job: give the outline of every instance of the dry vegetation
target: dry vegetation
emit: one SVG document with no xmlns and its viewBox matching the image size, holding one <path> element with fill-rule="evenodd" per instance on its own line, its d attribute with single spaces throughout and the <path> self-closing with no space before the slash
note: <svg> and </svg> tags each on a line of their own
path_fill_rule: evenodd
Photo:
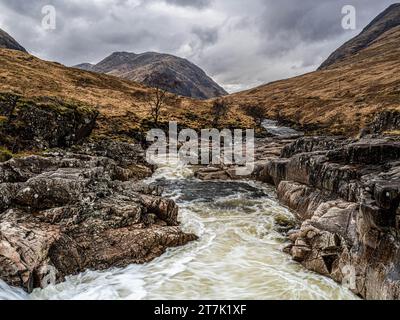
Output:
<svg viewBox="0 0 400 320">
<path fill-rule="evenodd" d="M 327 132 L 335 134 L 357 134 L 361 128 L 371 121 L 377 112 L 387 109 L 400 109 L 400 26 L 385 33 L 370 46 L 357 54 L 323 71 L 318 71 L 290 79 L 272 83 L 251 90 L 228 96 L 229 108 L 227 116 L 221 117 L 220 127 L 253 127 L 256 120 L 241 106 L 250 105 L 263 107 L 268 117 L 281 120 L 307 129 L 311 132 Z M 94 136 L 113 135 L 130 137 L 139 131 L 146 131 L 151 125 L 151 108 L 148 104 L 149 96 L 153 95 L 155 90 L 136 83 L 110 76 L 69 68 L 57 63 L 47 62 L 22 52 L 0 49 L 0 92 L 15 92 L 27 97 L 57 97 L 61 99 L 83 103 L 99 110 L 100 114 Z M 161 126 L 172 120 L 178 121 L 181 127 L 191 127 L 197 129 L 211 126 L 215 121 L 212 110 L 215 100 L 200 101 L 168 94 L 159 122 Z"/>
<path fill-rule="evenodd" d="M 375 114 L 383 110 L 392 109 L 400 110 L 400 26 L 384 34 L 369 47 L 361 51 L 357 54 L 335 65 L 324 71 L 318 71 L 290 79 L 276 82 L 244 92 L 232 95 L 231 99 L 241 104 L 258 104 L 264 106 L 269 117 L 284 120 L 312 130 L 341 134 L 355 134 L 364 126 L 372 120 Z"/>
<path fill-rule="evenodd" d="M 60 64 L 41 60 L 26 53 L 10 50 L 0 49 L 0 92 L 7 92 L 16 93 L 28 98 L 37 97 L 55 97 L 70 102 L 84 103 L 86 105 L 99 110 L 100 114 L 94 136 L 110 135 L 132 137 L 138 132 L 147 131 L 153 124 L 149 102 L 149 98 L 155 94 L 156 89 L 152 89 L 131 81 L 121 79 L 111 76 L 94 73 L 66 67 Z M 181 127 L 202 128 L 212 125 L 213 119 L 211 111 L 213 101 L 199 101 L 174 95 L 168 93 L 163 106 L 163 110 L 158 121 L 160 126 L 172 120 L 177 121 Z M 222 125 L 229 127 L 252 126 L 252 120 L 232 109 L 227 117 L 223 121 Z"/>
</svg>

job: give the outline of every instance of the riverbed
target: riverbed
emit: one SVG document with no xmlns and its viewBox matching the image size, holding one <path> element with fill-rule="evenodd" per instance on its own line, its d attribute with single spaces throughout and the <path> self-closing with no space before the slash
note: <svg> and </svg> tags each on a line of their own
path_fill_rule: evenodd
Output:
<svg viewBox="0 0 400 320">
<path fill-rule="evenodd" d="M 291 213 L 279 204 L 272 187 L 252 182 L 227 182 L 223 181 L 207 182 L 193 178 L 193 172 L 189 167 L 174 165 L 159 168 L 147 183 L 156 183 L 164 187 L 166 196 L 174 199 L 179 204 L 182 229 L 199 235 L 199 240 L 183 247 L 170 249 L 163 255 L 150 263 L 143 265 L 132 265 L 122 269 L 112 269 L 103 272 L 88 271 L 77 276 L 68 277 L 64 283 L 42 289 L 38 289 L 29 295 L 21 290 L 11 288 L 0 282 L 0 299 L 306 299 L 357 299 L 352 293 L 329 279 L 306 270 L 281 251 L 288 241 L 276 223 L 277 218 L 292 218 Z"/>
</svg>

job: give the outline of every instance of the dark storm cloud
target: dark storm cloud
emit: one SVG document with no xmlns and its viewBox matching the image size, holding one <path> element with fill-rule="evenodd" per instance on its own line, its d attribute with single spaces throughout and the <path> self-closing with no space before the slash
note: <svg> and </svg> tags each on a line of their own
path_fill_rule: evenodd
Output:
<svg viewBox="0 0 400 320">
<path fill-rule="evenodd" d="M 300 5 L 294 5 L 294 0 L 282 0 L 278 1 L 270 0 L 266 0 L 259 25 L 260 31 L 273 41 L 276 45 L 272 46 L 267 42 L 262 47 L 265 53 L 281 55 L 295 47 L 298 43 L 305 44 L 310 44 L 322 41 L 328 41 L 350 33 L 342 28 L 341 22 L 343 18 L 342 9 L 345 5 L 351 5 L 356 8 L 358 29 L 364 26 L 376 15 L 394 1 L 358 0 L 317 0 L 302 0 Z"/>
<path fill-rule="evenodd" d="M 175 5 L 184 6 L 189 6 L 197 8 L 202 9 L 209 6 L 210 5 L 212 0 L 166 0 L 167 3 L 170 3 Z"/>
<path fill-rule="evenodd" d="M 187 58 L 197 64 L 229 90 L 239 90 L 274 80 L 288 77 L 313 70 L 336 48 L 355 35 L 377 15 L 395 1 L 385 0 L 220 0 L 27 0 L 0 0 L 0 26 L 12 35 L 32 53 L 44 59 L 59 61 L 68 65 L 84 62 L 96 62 L 115 51 L 130 51 L 134 52 L 155 51 L 170 53 Z M 357 11 L 357 31 L 344 30 L 341 26 L 342 15 L 341 10 L 344 5 L 354 5 Z M 41 28 L 42 10 L 43 5 L 53 5 L 57 12 L 57 29 L 48 31 Z"/>
</svg>

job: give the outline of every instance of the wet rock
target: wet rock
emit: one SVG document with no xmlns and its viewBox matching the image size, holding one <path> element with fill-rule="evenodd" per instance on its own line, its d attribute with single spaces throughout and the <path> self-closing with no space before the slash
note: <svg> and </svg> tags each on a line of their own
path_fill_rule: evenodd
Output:
<svg viewBox="0 0 400 320">
<path fill-rule="evenodd" d="M 228 169 L 227 169 L 223 167 L 219 168 L 211 167 L 205 167 L 203 168 L 198 168 L 195 172 L 194 176 L 199 179 L 202 180 L 228 180 L 232 179 L 233 176 L 228 173 Z"/>
<path fill-rule="evenodd" d="M 38 287 L 44 287 L 50 282 L 58 282 L 63 280 L 65 276 L 91 269 L 101 270 L 113 267 L 123 267 L 129 264 L 147 262 L 161 255 L 167 248 L 182 245 L 196 239 L 195 235 L 182 232 L 178 221 L 178 208 L 172 200 L 162 198 L 159 188 L 149 186 L 131 179 L 129 164 L 124 168 L 108 157 L 60 152 L 45 155 L 13 159 L 0 165 L 0 278 L 11 285 L 24 288 L 28 291 Z"/>
<path fill-rule="evenodd" d="M 119 166 L 126 167 L 134 165 L 142 164 L 143 165 L 147 164 L 145 161 L 145 151 L 139 143 L 132 143 L 121 141 L 117 141 L 112 139 L 106 138 L 88 141 L 80 145 L 76 145 L 71 148 L 72 151 L 77 153 L 100 157 L 105 157 L 114 160 Z"/>
<path fill-rule="evenodd" d="M 294 182 L 286 181 L 282 181 L 278 186 L 277 191 L 278 197 L 283 204 L 291 208 L 296 214 L 299 219 L 303 221 L 303 220 L 310 219 L 314 213 L 321 203 L 327 201 L 328 197 L 322 193 L 316 190 L 305 185 Z"/>
<path fill-rule="evenodd" d="M 349 164 L 382 164 L 389 161 L 400 160 L 400 142 L 392 142 L 384 140 L 366 140 L 351 144 L 345 147 L 334 150 L 327 153 L 327 160 Z"/>
<path fill-rule="evenodd" d="M 236 180 L 253 179 L 261 176 L 260 171 L 266 172 L 264 169 L 266 164 L 272 163 L 269 161 L 279 158 L 284 147 L 292 143 L 295 139 L 291 138 L 285 137 L 273 138 L 269 138 L 257 139 L 255 142 L 254 169 L 250 174 L 244 175 L 238 174 L 238 169 L 241 166 L 233 165 L 227 165 L 223 163 L 217 165 L 200 167 L 195 168 L 195 177 L 202 180 Z M 267 177 L 263 177 L 265 182 L 273 182 L 266 179 Z M 272 177 L 268 177 L 268 178 L 272 179 Z"/>
<path fill-rule="evenodd" d="M 280 214 L 274 217 L 274 221 L 277 226 L 277 230 L 282 233 L 288 232 L 288 231 L 292 229 L 296 226 L 296 222 L 294 218 L 293 220 L 293 217 L 286 215 Z"/>
<path fill-rule="evenodd" d="M 333 150 L 339 147 L 345 143 L 346 138 L 330 137 L 325 137 L 305 137 L 298 139 L 292 143 L 286 146 L 282 149 L 281 156 L 283 158 L 288 158 L 292 157 L 297 154 L 302 153 L 307 153 L 316 151 L 320 151 Z"/>
<path fill-rule="evenodd" d="M 272 159 L 264 164 L 257 172 L 257 180 L 275 183 L 280 201 L 294 211 L 301 222 L 300 229 L 288 234 L 292 244 L 285 249 L 297 261 L 303 264 L 306 268 L 331 277 L 335 280 L 345 284 L 355 293 L 367 299 L 400 299 L 400 242 L 399 227 L 400 179 L 399 142 L 388 139 L 362 139 L 358 141 L 345 141 L 341 138 L 334 142 L 331 138 L 306 137 L 284 148 L 281 159 Z"/>
</svg>

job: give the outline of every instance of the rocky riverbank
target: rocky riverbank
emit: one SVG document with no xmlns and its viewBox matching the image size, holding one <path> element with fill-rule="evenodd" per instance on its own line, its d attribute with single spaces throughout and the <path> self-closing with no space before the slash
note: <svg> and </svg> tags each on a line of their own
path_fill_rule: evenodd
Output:
<svg viewBox="0 0 400 320">
<path fill-rule="evenodd" d="M 124 167 L 108 157 L 95 156 L 82 153 L 59 152 L 38 156 L 32 156 L 16 159 L 0 164 L 0 193 L 1 197 L 0 234 L 0 277 L 12 286 L 23 287 L 29 292 L 34 288 L 46 286 L 50 281 L 57 282 L 62 281 L 65 276 L 79 273 L 88 269 L 101 270 L 113 267 L 123 267 L 133 263 L 142 263 L 147 262 L 159 256 L 169 247 L 182 245 L 197 238 L 193 235 L 184 233 L 180 230 L 177 218 L 178 208 L 173 201 L 161 197 L 160 190 L 138 182 L 138 178 L 151 173 L 146 167 L 140 165 Z"/>
<path fill-rule="evenodd" d="M 80 273 L 87 269 L 100 270 L 116 267 L 124 267 L 130 264 L 147 262 L 161 255 L 167 248 L 182 245 L 196 239 L 196 235 L 183 233 L 179 226 L 177 205 L 171 200 L 162 198 L 160 188 L 147 186 L 139 181 L 152 174 L 152 168 L 145 162 L 143 148 L 137 143 L 103 137 L 99 139 L 91 139 L 90 135 L 96 124 L 97 113 L 89 108 L 52 100 L 42 101 L 26 101 L 16 95 L 1 95 L 0 104 L 1 128 L 0 169 L 0 278 L 12 286 L 21 287 L 30 292 L 35 288 L 44 287 L 49 283 L 61 282 L 66 276 Z"/>
<path fill-rule="evenodd" d="M 275 185 L 280 201 L 294 211 L 300 223 L 300 227 L 290 233 L 290 238 L 294 243 L 285 249 L 295 260 L 300 262 L 309 269 L 328 276 L 339 282 L 351 281 L 349 285 L 354 293 L 368 299 L 399 299 L 400 282 L 397 275 L 400 269 L 398 220 L 400 196 L 400 143 L 392 139 L 377 139 L 369 138 L 356 141 L 322 137 L 309 137 L 300 139 L 283 149 L 281 157 L 259 167 L 256 175 L 258 179 Z"/>
<path fill-rule="evenodd" d="M 16 155 L 0 164 L 0 278 L 13 286 L 22 287 L 29 292 L 38 287 L 44 287 L 50 282 L 62 282 L 66 276 L 79 273 L 88 269 L 99 270 L 147 262 L 161 255 L 167 248 L 182 245 L 197 239 L 195 235 L 183 233 L 179 226 L 177 205 L 171 200 L 163 198 L 158 187 L 151 187 L 139 182 L 152 174 L 152 168 L 145 163 L 143 147 L 132 140 L 102 137 L 98 140 L 90 134 L 96 126 L 96 113 L 85 107 L 50 101 L 23 101 L 11 95 L 3 98 L 1 143 L 14 152 L 22 152 L 30 147 L 42 151 Z M 286 127 L 282 132 L 276 123 L 272 124 L 274 136 L 257 139 L 256 147 L 256 170 L 251 178 L 275 185 L 279 200 L 293 211 L 298 219 L 298 227 L 288 233 L 292 244 L 284 250 L 307 268 L 349 285 L 353 292 L 367 299 L 400 299 L 399 223 L 400 183 L 400 142 L 397 136 L 399 113 L 385 113 L 378 116 L 374 123 L 363 131 L 358 139 L 342 137 L 300 137 Z M 195 177 L 205 180 L 244 179 L 235 175 L 235 167 L 197 167 Z"/>
<path fill-rule="evenodd" d="M 333 136 L 303 137 L 297 139 L 284 137 L 258 139 L 256 146 L 256 170 L 251 178 L 276 186 L 279 201 L 293 211 L 298 221 L 298 227 L 289 232 L 288 236 L 292 243 L 284 250 L 308 269 L 329 277 L 347 286 L 356 294 L 367 299 L 400 299 L 400 236 L 399 232 L 400 174 L 400 140 L 397 135 L 399 120 L 399 112 L 386 112 L 379 115 L 371 125 L 362 131 L 359 138 L 350 138 Z M 237 179 L 244 178 L 234 176 L 234 167 L 219 167 L 199 169 L 195 176 L 201 179 Z"/>
</svg>

